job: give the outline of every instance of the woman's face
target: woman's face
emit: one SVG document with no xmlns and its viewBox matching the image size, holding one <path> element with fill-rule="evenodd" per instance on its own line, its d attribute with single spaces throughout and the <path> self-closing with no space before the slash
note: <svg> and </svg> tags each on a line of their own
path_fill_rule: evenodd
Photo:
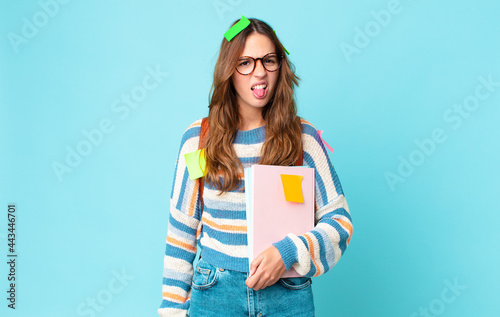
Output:
<svg viewBox="0 0 500 317">
<path fill-rule="evenodd" d="M 251 108 L 258 108 L 261 112 L 263 107 L 267 104 L 274 94 L 280 69 L 276 71 L 272 72 L 267 71 L 263 66 L 261 60 L 258 60 L 256 64 L 253 72 L 247 75 L 242 75 L 235 70 L 232 79 L 236 91 L 238 106 L 247 110 Z M 247 37 L 241 56 L 249 56 L 255 58 L 260 58 L 269 53 L 276 53 L 274 45 L 268 37 L 259 33 L 253 33 Z"/>
</svg>

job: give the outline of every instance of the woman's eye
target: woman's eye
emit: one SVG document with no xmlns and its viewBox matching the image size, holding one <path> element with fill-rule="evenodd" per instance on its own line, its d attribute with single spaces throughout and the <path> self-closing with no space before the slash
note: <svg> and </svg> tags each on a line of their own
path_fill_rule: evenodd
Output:
<svg viewBox="0 0 500 317">
<path fill-rule="evenodd" d="M 249 62 L 247 61 L 241 61 L 239 64 L 239 66 L 245 66 L 249 64 Z"/>
<path fill-rule="evenodd" d="M 265 63 L 269 64 L 273 64 L 277 61 L 273 59 L 268 59 L 264 61 L 266 62 Z"/>
</svg>

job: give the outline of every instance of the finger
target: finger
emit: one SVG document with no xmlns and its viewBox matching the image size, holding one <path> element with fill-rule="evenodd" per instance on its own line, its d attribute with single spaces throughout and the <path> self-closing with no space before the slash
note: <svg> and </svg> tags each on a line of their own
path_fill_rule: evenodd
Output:
<svg viewBox="0 0 500 317">
<path fill-rule="evenodd" d="M 258 265 L 259 266 L 263 259 L 263 257 L 259 255 L 259 256 L 252 261 L 250 268 L 250 275 L 253 275 L 257 269 Z"/>
<path fill-rule="evenodd" d="M 269 283 L 273 280 L 269 278 L 264 278 L 266 277 L 262 276 L 263 275 L 259 276 L 259 280 L 256 284 L 254 288 L 255 289 L 263 289 L 270 285 L 273 285 Z"/>
<path fill-rule="evenodd" d="M 259 281 L 259 274 L 256 275 L 250 276 L 249 276 L 246 281 L 246 285 L 250 288 L 256 287 L 255 286 Z"/>
<path fill-rule="evenodd" d="M 252 288 L 254 287 L 254 282 L 249 279 L 247 279 L 246 283 L 245 283 L 247 287 Z"/>
<path fill-rule="evenodd" d="M 267 279 L 269 280 L 265 281 L 264 286 L 263 284 L 262 289 L 266 288 L 273 285 L 276 281 L 277 280 L 271 279 Z"/>
<path fill-rule="evenodd" d="M 256 288 L 259 289 L 263 289 L 267 287 L 267 282 L 264 281 L 260 283 L 258 284 L 257 284 Z"/>
<path fill-rule="evenodd" d="M 254 274 L 253 281 L 253 288 L 256 290 L 260 289 L 265 282 L 263 278 L 260 273 L 255 275 Z"/>
</svg>

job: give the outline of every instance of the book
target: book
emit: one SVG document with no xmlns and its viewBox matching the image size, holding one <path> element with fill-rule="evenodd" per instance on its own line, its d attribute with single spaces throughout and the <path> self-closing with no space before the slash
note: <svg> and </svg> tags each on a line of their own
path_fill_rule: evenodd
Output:
<svg viewBox="0 0 500 317">
<path fill-rule="evenodd" d="M 314 229 L 315 196 L 315 172 L 314 168 L 299 166 L 276 166 L 255 164 L 248 168 L 244 168 L 246 205 L 248 252 L 249 266 L 256 257 L 274 243 L 280 241 L 290 233 L 300 235 Z M 286 200 L 297 193 L 298 188 L 289 189 L 300 185 L 303 203 Z M 282 275 L 282 277 L 302 277 L 293 267 Z M 285 196 L 285 189 L 288 190 L 288 197 Z M 294 180 L 290 184 L 290 179 Z"/>
</svg>

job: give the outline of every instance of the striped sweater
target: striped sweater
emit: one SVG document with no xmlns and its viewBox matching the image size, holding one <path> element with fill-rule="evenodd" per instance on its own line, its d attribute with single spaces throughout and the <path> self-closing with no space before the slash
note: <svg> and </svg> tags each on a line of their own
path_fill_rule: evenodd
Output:
<svg viewBox="0 0 500 317">
<path fill-rule="evenodd" d="M 199 180 L 190 180 L 184 158 L 184 154 L 197 150 L 201 128 L 201 119 L 191 124 L 183 134 L 175 170 L 170 202 L 170 213 L 167 234 L 163 273 L 162 302 L 158 312 L 160 316 L 186 316 L 190 303 L 191 284 L 194 271 L 193 264 L 197 251 L 197 244 L 201 247 L 201 257 L 213 265 L 221 268 L 243 272 L 249 272 L 249 263 L 247 255 L 246 214 L 245 194 L 237 189 L 218 196 L 219 191 L 205 183 L 203 194 L 203 214 L 199 207 Z M 301 235 L 290 234 L 273 244 L 278 249 L 287 270 L 293 267 L 302 276 L 313 277 L 326 273 L 337 263 L 349 244 L 353 229 L 349 209 L 338 177 L 315 127 L 302 118 L 301 124 L 303 147 L 303 165 L 315 168 L 315 229 Z M 265 126 L 246 131 L 238 131 L 233 146 L 244 168 L 251 166 L 259 161 L 261 148 L 265 138 Z M 245 186 L 241 177 L 240 188 Z"/>
</svg>

